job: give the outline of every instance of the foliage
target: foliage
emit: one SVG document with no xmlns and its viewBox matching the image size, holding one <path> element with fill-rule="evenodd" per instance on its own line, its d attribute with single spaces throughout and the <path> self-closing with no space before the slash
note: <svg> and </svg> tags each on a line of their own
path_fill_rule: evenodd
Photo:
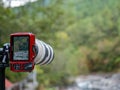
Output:
<svg viewBox="0 0 120 90">
<path fill-rule="evenodd" d="M 16 72 L 18 73 L 14 72 L 12 72 L 8 69 L 10 68 L 6 68 L 6 73 L 5 71 L 6 77 L 6 78 L 10 80 L 11 82 L 16 83 L 14 82 L 19 82 L 23 79 L 27 77 L 28 73 L 22 72 Z"/>
<path fill-rule="evenodd" d="M 120 5 L 119 7 L 120 0 L 65 0 L 38 0 L 38 1 L 24 5 L 24 6 L 12 8 L 5 8 L 2 6 L 0 6 L 0 45 L 4 45 L 2 44 L 9 41 L 9 36 L 11 33 L 18 32 L 33 32 L 36 36 L 38 39 L 43 40 L 51 45 L 54 49 L 55 54 L 55 58 L 52 64 L 43 66 L 36 66 L 36 67 L 38 74 L 38 80 L 42 83 L 47 86 L 50 85 L 67 85 L 67 83 L 70 83 L 68 79 L 72 76 L 75 76 L 81 74 L 86 74 L 92 72 L 97 72 L 101 71 L 104 72 L 108 72 L 116 70 L 117 72 L 120 65 L 120 29 Z M 22 79 L 24 75 L 12 73 L 8 70 L 6 71 L 10 73 L 6 73 L 8 78 L 14 81 L 19 81 L 14 79 L 15 76 L 21 76 Z"/>
</svg>

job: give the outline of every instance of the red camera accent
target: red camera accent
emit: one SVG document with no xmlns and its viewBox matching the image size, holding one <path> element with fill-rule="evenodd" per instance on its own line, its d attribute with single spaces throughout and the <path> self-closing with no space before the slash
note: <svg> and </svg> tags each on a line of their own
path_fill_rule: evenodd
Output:
<svg viewBox="0 0 120 90">
<path fill-rule="evenodd" d="M 34 68 L 34 62 L 35 54 L 34 50 L 35 42 L 35 35 L 31 33 L 23 32 L 19 33 L 14 33 L 10 35 L 10 69 L 15 72 L 29 72 L 33 70 Z"/>
</svg>

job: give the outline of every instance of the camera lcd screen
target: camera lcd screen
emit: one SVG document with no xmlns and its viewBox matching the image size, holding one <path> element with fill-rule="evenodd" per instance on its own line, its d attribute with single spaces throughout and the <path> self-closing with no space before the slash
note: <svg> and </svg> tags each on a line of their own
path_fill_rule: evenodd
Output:
<svg viewBox="0 0 120 90">
<path fill-rule="evenodd" d="M 29 36 L 17 36 L 13 37 L 13 60 L 28 60 L 29 58 Z"/>
</svg>

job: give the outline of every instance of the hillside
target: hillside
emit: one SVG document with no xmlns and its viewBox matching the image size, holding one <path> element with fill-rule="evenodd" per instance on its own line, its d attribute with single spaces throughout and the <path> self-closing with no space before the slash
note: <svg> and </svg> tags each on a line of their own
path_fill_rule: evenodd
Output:
<svg viewBox="0 0 120 90">
<path fill-rule="evenodd" d="M 120 0 L 64 0 L 51 0 L 53 1 L 45 0 L 37 0 L 39 1 L 33 3 L 29 3 L 24 6 L 19 7 L 15 8 L 4 8 L 1 4 L 0 9 L 0 44 L 1 48 L 4 43 L 9 42 L 9 36 L 11 33 L 18 32 L 32 32 L 37 36 L 35 37 L 46 42 L 50 44 L 54 49 L 55 54 L 55 58 L 53 62 L 49 65 L 43 66 L 36 66 L 36 69 L 38 73 L 38 80 L 46 86 L 55 85 L 67 85 L 67 84 L 72 82 L 68 81 L 69 76 L 70 77 L 75 76 L 82 74 L 87 74 L 95 72 L 96 73 L 101 72 L 105 73 L 110 72 L 118 72 L 120 71 L 119 67 L 120 67 L 120 31 L 120 4 L 119 6 Z M 6 71 L 6 77 L 10 79 L 10 80 L 14 82 L 18 81 L 22 78 L 24 78 L 25 73 L 12 73 L 8 68 Z M 17 77 L 16 76 L 22 77 L 18 79 L 17 79 L 13 77 Z"/>
</svg>

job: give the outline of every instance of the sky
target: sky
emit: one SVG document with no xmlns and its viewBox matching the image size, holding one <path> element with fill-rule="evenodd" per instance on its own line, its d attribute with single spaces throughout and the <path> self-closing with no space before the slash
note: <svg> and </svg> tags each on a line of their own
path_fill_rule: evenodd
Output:
<svg viewBox="0 0 120 90">
<path fill-rule="evenodd" d="M 33 2 L 38 0 L 3 0 L 5 8 L 6 7 L 10 7 L 8 6 L 13 7 L 18 7 L 24 5 L 28 2 Z"/>
</svg>

